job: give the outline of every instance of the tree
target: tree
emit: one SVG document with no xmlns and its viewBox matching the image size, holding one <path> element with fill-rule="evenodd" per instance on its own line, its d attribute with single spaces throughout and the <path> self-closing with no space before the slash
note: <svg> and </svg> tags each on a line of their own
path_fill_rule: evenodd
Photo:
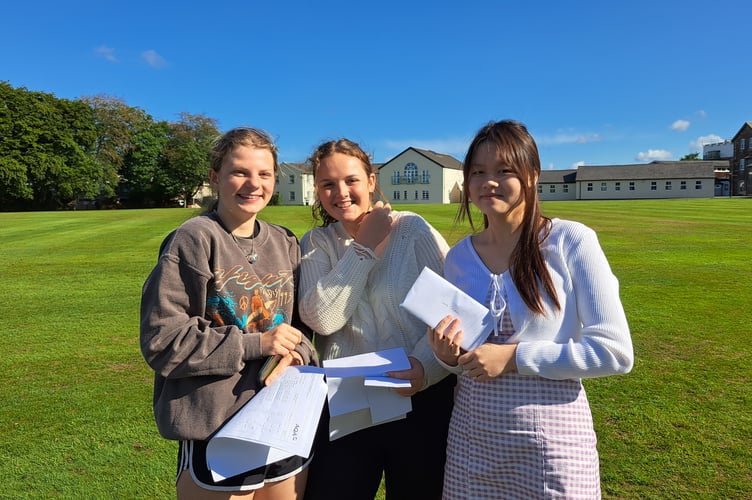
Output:
<svg viewBox="0 0 752 500">
<path fill-rule="evenodd" d="M 210 165 L 210 156 L 211 144 L 219 134 L 216 120 L 202 115 L 194 115 L 187 113 L 181 113 L 179 122 L 170 124 L 170 137 L 165 152 L 163 166 L 159 180 L 160 184 L 164 187 L 165 203 L 181 197 L 187 205 L 207 179 L 208 172 Z"/>
<path fill-rule="evenodd" d="M 115 198 L 125 160 L 135 146 L 134 141 L 134 135 L 153 124 L 153 118 L 141 109 L 129 106 L 121 99 L 104 95 L 85 96 L 81 99 L 92 107 L 97 134 L 94 155 L 101 169 L 101 177 L 100 196 L 106 198 Z"/>
<path fill-rule="evenodd" d="M 2 84 L 3 95 L 1 124 L 3 141 L 0 152 L 3 186 L 0 198 L 4 209 L 57 209 L 73 206 L 78 198 L 97 195 L 97 167 L 92 154 L 95 136 L 91 108 L 83 102 L 60 99 L 51 94 L 28 91 L 24 88 L 10 89 L 8 85 Z"/>
<path fill-rule="evenodd" d="M 155 122 L 150 120 L 141 123 L 131 138 L 132 147 L 124 157 L 119 191 L 124 205 L 131 207 L 141 207 L 154 206 L 162 203 L 166 196 L 164 190 L 159 181 L 166 146 L 169 139 L 170 127 L 166 121 Z"/>
<path fill-rule="evenodd" d="M 699 152 L 694 152 L 696 153 L 691 153 L 686 155 L 679 160 L 681 161 L 695 161 L 702 160 L 702 159 Z"/>
</svg>

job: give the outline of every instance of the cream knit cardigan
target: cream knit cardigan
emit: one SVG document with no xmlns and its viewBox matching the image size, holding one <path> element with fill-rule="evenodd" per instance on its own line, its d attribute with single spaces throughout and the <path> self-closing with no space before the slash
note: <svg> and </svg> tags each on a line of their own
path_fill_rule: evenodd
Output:
<svg viewBox="0 0 752 500">
<path fill-rule="evenodd" d="M 322 360 L 342 357 L 403 346 L 408 354 L 421 362 L 425 372 L 425 388 L 444 378 L 448 373 L 434 357 L 428 341 L 426 325 L 399 306 L 425 265 L 441 275 L 448 245 L 442 236 L 421 217 L 414 213 L 393 211 L 394 226 L 381 257 L 377 257 L 371 250 L 356 243 L 339 222 L 323 227 L 317 227 L 305 234 L 301 240 L 302 257 L 299 290 L 299 310 L 302 320 L 316 332 L 315 345 Z"/>
</svg>

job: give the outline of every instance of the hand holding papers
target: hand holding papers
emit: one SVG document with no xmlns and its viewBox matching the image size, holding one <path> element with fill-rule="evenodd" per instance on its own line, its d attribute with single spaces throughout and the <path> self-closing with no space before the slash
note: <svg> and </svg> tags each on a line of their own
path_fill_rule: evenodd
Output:
<svg viewBox="0 0 752 500">
<path fill-rule="evenodd" d="M 406 381 L 385 377 L 386 372 L 405 370 L 411 367 L 405 351 L 400 348 L 323 361 L 327 381 L 330 422 L 330 441 L 361 429 L 389 421 L 404 418 L 412 408 L 410 398 L 401 396 L 394 391 L 385 388 L 403 386 Z"/>
<path fill-rule="evenodd" d="M 433 329 L 445 316 L 450 315 L 460 318 L 463 332 L 461 347 L 467 351 L 474 349 L 484 342 L 493 327 L 493 316 L 487 308 L 431 270 L 426 267 L 422 271 L 403 301 L 402 306 Z"/>
<path fill-rule="evenodd" d="M 221 480 L 294 455 L 306 457 L 310 454 L 313 441 L 319 421 L 327 389 L 322 369 L 303 366 L 287 367 L 274 382 L 260 391 L 211 438 L 207 446 L 207 462 L 215 480 Z"/>
</svg>

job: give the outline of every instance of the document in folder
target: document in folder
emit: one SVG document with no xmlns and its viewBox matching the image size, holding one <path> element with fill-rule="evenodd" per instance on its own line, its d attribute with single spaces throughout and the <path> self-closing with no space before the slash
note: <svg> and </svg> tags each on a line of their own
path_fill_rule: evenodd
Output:
<svg viewBox="0 0 752 500">
<path fill-rule="evenodd" d="M 445 316 L 450 315 L 460 318 L 463 335 L 461 347 L 466 350 L 472 350 L 484 342 L 493 327 L 493 317 L 489 309 L 427 267 L 424 268 L 400 305 L 432 328 L 436 326 Z"/>
<path fill-rule="evenodd" d="M 404 418 L 412 408 L 411 398 L 400 396 L 392 388 L 409 386 L 409 382 L 403 381 L 383 376 L 386 372 L 406 370 L 411 366 L 406 353 L 401 347 L 386 350 L 327 360 L 323 362 L 328 388 L 328 399 L 330 419 L 329 434 L 330 440 L 334 440 L 362 429 L 387 422 Z"/>
</svg>

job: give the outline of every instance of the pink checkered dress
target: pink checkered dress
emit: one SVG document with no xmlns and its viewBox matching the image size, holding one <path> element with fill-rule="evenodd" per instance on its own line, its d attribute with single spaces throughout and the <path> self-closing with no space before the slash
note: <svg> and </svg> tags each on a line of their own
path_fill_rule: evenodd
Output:
<svg viewBox="0 0 752 500">
<path fill-rule="evenodd" d="M 459 377 L 458 390 L 449 430 L 444 489 L 444 499 L 537 499 L 554 497 L 592 499 L 600 498 L 599 464 L 591 413 L 585 392 L 580 380 L 552 380 L 534 376 L 507 374 L 487 382 L 478 382 L 465 376 Z M 489 335 L 489 342 L 502 343 L 515 332 L 509 314 L 506 310 L 502 315 L 500 335 Z"/>
</svg>

